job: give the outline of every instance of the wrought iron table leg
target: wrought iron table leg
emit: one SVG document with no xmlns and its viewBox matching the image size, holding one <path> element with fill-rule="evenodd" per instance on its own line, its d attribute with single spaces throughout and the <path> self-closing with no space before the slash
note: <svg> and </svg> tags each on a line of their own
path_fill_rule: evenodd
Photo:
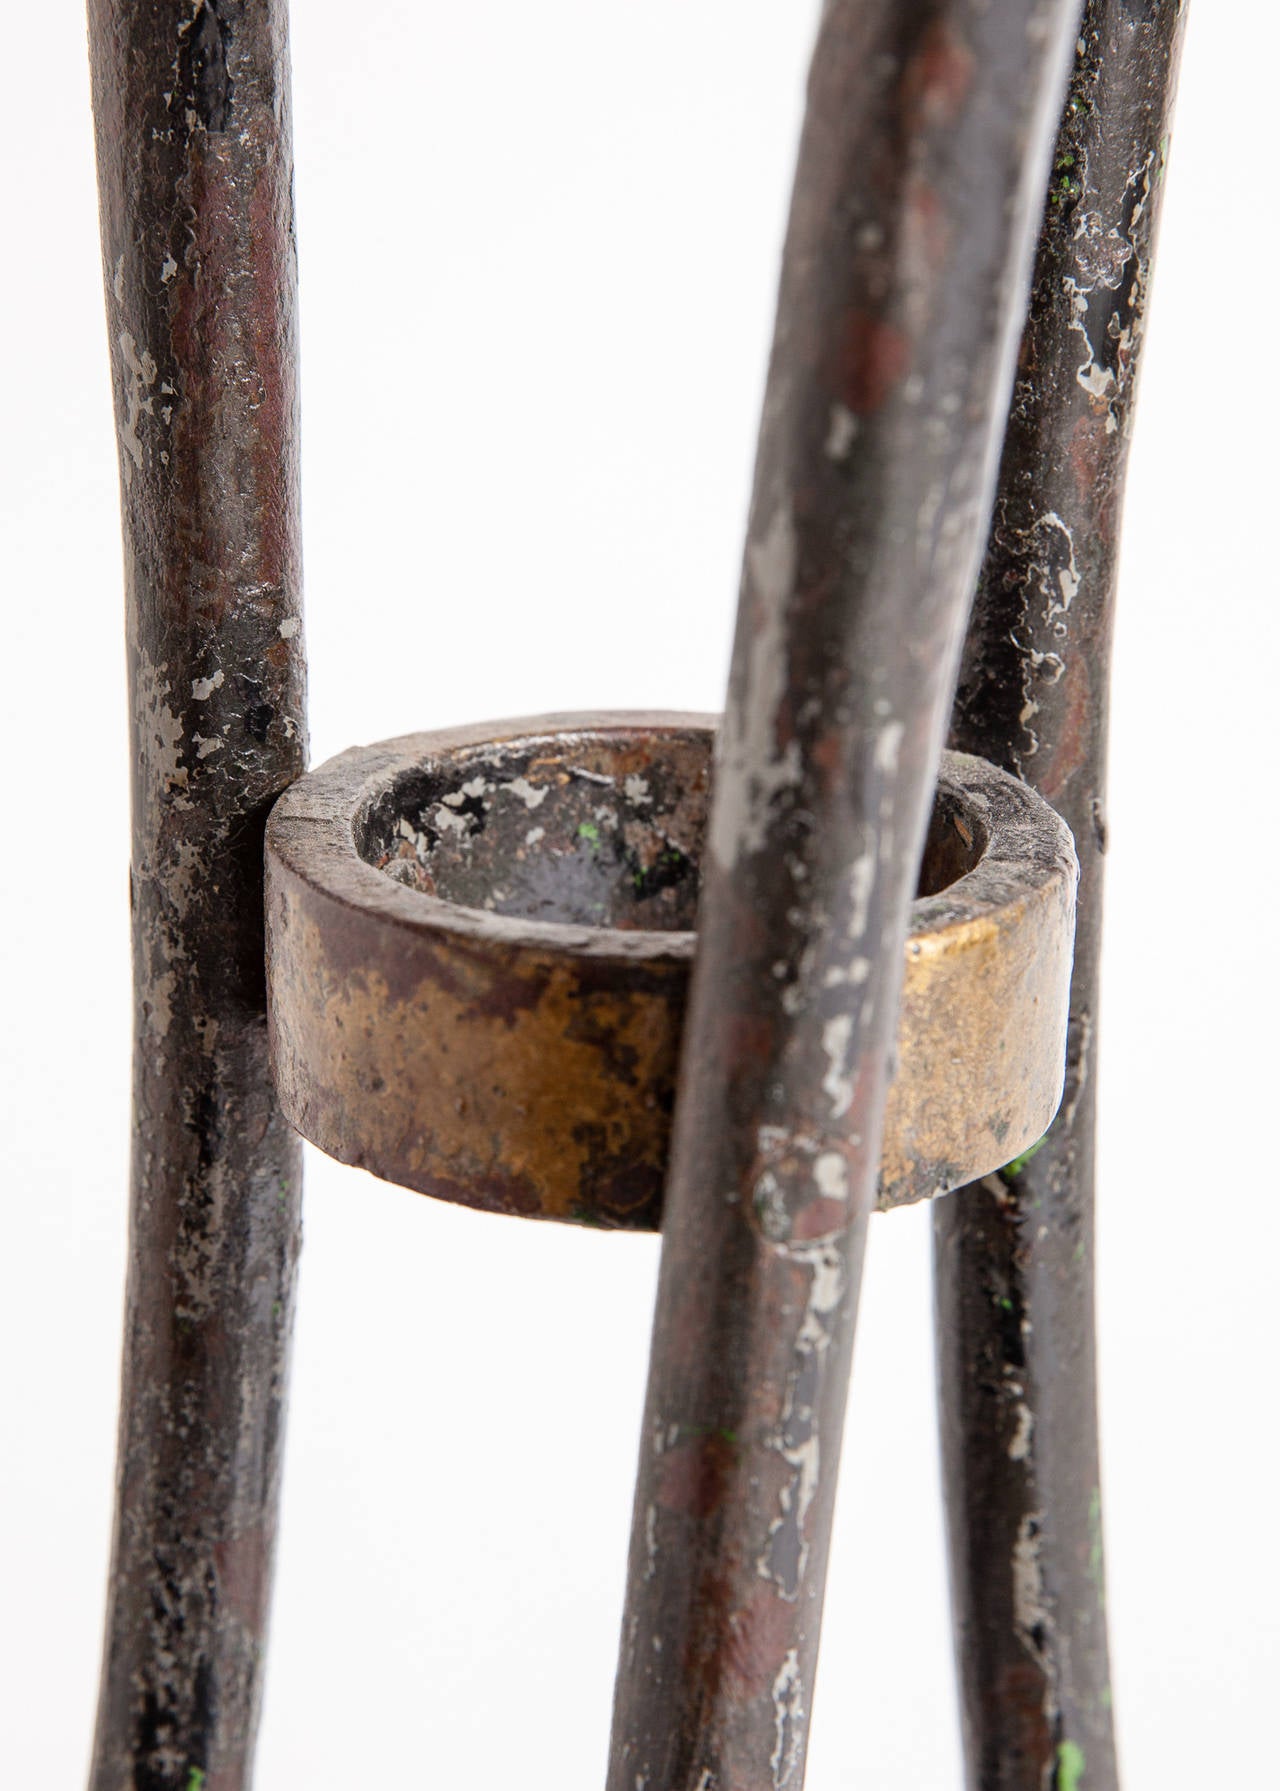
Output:
<svg viewBox="0 0 1280 1791">
<path fill-rule="evenodd" d="M 133 1182 L 117 1499 L 104 1663 L 92 1773 L 94 1791 L 234 1791 L 249 1784 L 270 1587 L 298 1226 L 299 1145 L 277 1110 L 267 1066 L 263 968 L 262 833 L 269 804 L 304 768 L 296 413 L 295 283 L 285 3 L 233 6 L 222 0 L 89 0 L 89 25 L 107 307 L 121 470 L 133 772 L 132 910 L 135 986 Z"/>
<path fill-rule="evenodd" d="M 784 260 L 725 723 L 719 742 L 697 955 L 686 1022 L 608 1781 L 610 1791 L 773 1791 L 802 1782 L 829 1535 L 867 1213 L 873 1197 L 905 924 L 991 492 L 1042 188 L 1079 10 L 1073 1 L 997 0 L 982 9 L 930 0 L 831 0 L 822 15 Z"/>
<path fill-rule="evenodd" d="M 990 536 L 963 661 L 952 731 L 953 745 L 989 758 L 1029 781 L 1068 821 L 1077 842 L 1081 871 L 1065 1103 L 1037 1154 L 939 1202 L 935 1210 L 937 1331 L 943 1450 L 968 1779 L 971 1791 L 1113 1791 L 1117 1781 L 1106 1634 L 1095 1384 L 1093 1286 L 1094 1123 L 1108 685 L 1120 506 L 1185 8 L 1181 4 L 1088 0 L 1055 157 Z"/>
</svg>

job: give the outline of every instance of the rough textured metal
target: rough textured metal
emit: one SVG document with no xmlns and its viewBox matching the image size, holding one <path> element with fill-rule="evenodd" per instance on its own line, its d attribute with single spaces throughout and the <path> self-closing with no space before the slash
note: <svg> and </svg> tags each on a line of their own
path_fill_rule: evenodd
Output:
<svg viewBox="0 0 1280 1791">
<path fill-rule="evenodd" d="M 1066 1093 L 1061 1113 L 1038 1154 L 942 1202 L 936 1210 L 937 1336 L 956 1624 L 969 1785 L 973 1791 L 1113 1791 L 1117 1782 L 1107 1645 L 1096 1411 L 1093 1305 L 1094 1118 L 1108 687 L 1120 508 L 1185 8 L 1171 0 L 1088 0 L 1055 157 L 992 526 L 958 690 L 952 741 L 1027 778 L 1069 821 L 1082 859 Z"/>
<path fill-rule="evenodd" d="M 719 740 L 696 961 L 684 1037 L 615 1709 L 608 1791 L 794 1791 L 803 1778 L 829 1536 L 866 1220 L 874 1195 L 907 923 L 967 610 L 990 503 L 1042 193 L 1079 8 L 1033 0 L 829 0 L 822 13 L 782 273 L 725 722 Z"/>
<path fill-rule="evenodd" d="M 389 1180 L 477 1207 L 627 1229 L 658 1227 L 703 854 L 713 733 L 709 718 L 651 715 L 543 717 L 419 735 L 347 752 L 300 780 L 277 804 L 267 828 L 268 986 L 272 1064 L 286 1115 L 316 1145 Z M 1073 917 L 1074 853 L 1064 826 L 1024 786 L 974 759 L 945 755 L 910 921 L 896 1073 L 887 1108 L 878 1193 L 881 1207 L 929 1196 L 996 1167 L 1041 1136 L 1060 1100 Z"/>
<path fill-rule="evenodd" d="M 132 904 L 136 999 L 132 1200 L 117 1499 L 101 1695 L 92 1769 L 94 1791 L 234 1791 L 246 1785 L 261 1687 L 298 1228 L 299 1152 L 269 1084 L 264 1006 L 261 849 L 266 810 L 304 766 L 304 679 L 300 628 L 293 226 L 285 10 L 281 0 L 91 0 L 88 8 L 108 325 L 121 471 L 133 776 Z"/>
</svg>

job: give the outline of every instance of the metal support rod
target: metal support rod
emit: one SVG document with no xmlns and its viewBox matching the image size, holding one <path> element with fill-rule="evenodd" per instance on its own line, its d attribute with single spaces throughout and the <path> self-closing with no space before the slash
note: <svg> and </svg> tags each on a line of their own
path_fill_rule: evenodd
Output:
<svg viewBox="0 0 1280 1791">
<path fill-rule="evenodd" d="M 285 0 L 247 7 L 222 0 L 88 0 L 109 340 L 121 468 L 134 831 L 131 876 L 135 997 L 132 1201 L 116 1515 L 92 1787 L 102 1791 L 236 1791 L 250 1780 L 273 1558 L 287 1360 L 299 1233 L 299 1146 L 277 1111 L 267 1067 L 263 977 L 262 832 L 269 804 L 304 768 L 305 734 L 300 595 L 294 244 Z"/>
<path fill-rule="evenodd" d="M 1079 10 L 1073 0 L 829 0 L 820 25 L 787 239 L 706 858 L 698 951 L 684 1040 L 608 1781 L 610 1791 L 776 1791 L 802 1782 L 831 1520 L 867 1213 L 873 1200 L 907 914 L 989 508 L 1044 183 Z"/>
<path fill-rule="evenodd" d="M 990 535 L 962 665 L 951 742 L 1025 778 L 1056 807 L 1074 832 L 1081 866 L 1066 1087 L 1062 1110 L 1037 1154 L 938 1203 L 935 1216 L 938 1363 L 958 1661 L 970 1791 L 1114 1791 L 1117 1783 L 1106 1630 L 1096 1408 L 1093 1276 L 1094 1127 L 1108 692 L 1120 509 L 1185 8 L 1179 0 L 1088 0 L 1054 161 Z"/>
</svg>

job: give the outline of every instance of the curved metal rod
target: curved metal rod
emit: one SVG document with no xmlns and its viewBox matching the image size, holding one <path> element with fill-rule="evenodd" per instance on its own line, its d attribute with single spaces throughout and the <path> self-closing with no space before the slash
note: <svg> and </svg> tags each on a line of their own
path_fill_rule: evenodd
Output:
<svg viewBox="0 0 1280 1791">
<path fill-rule="evenodd" d="M 726 717 L 719 744 L 695 970 L 685 1031 L 608 1781 L 610 1791 L 775 1791 L 803 1780 L 832 1509 L 866 1223 L 873 1198 L 907 916 L 991 496 L 1043 185 L 1079 12 L 1074 0 L 831 0 L 822 16 L 797 171 L 762 426 Z"/>
<path fill-rule="evenodd" d="M 1117 1782 L 1106 1631 L 1095 1381 L 1093 1286 L 1094 1120 L 1108 692 L 1120 509 L 1185 9 L 1173 0 L 1088 0 L 1054 162 L 990 536 L 963 658 L 951 742 L 1022 776 L 1057 808 L 1074 832 L 1081 866 L 1066 1089 L 1061 1111 L 1038 1153 L 939 1202 L 934 1217 L 939 1387 L 963 1721 L 970 1791 L 1114 1791 Z"/>
<path fill-rule="evenodd" d="M 94 1791 L 235 1791 L 249 1783 L 271 1578 L 299 1213 L 300 1149 L 276 1108 L 267 1066 L 263 976 L 262 837 L 267 808 L 305 766 L 304 677 L 301 633 L 292 182 L 284 0 L 247 7 L 220 0 L 91 0 L 88 8 L 107 308 L 121 472 L 133 774 L 132 891 L 135 1010 L 132 1200 L 117 1497 L 104 1664 L 92 1772 Z"/>
</svg>

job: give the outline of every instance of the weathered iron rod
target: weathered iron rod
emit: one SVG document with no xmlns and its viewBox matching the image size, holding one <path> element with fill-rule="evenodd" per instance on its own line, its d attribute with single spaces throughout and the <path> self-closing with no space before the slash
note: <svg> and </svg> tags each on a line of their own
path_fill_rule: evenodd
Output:
<svg viewBox="0 0 1280 1791">
<path fill-rule="evenodd" d="M 830 0 L 821 18 L 789 225 L 757 465 L 727 709 L 719 746 L 693 985 L 684 1041 L 608 1780 L 610 1791 L 773 1791 L 802 1782 L 829 1537 L 867 1212 L 873 1200 L 907 914 L 991 495 L 1046 170 L 1078 16 L 1075 0 Z"/>
<path fill-rule="evenodd" d="M 1037 1154 L 938 1203 L 934 1217 L 939 1385 L 963 1722 L 970 1791 L 1114 1791 L 1117 1782 L 1105 1616 L 1095 1377 L 1093 1268 L 1094 1124 L 1108 693 L 1120 507 L 1185 9 L 1180 0 L 1088 0 L 1051 177 L 990 535 L 960 676 L 951 743 L 1023 776 L 1071 825 L 1081 865 L 1066 1091 L 1060 1114 Z"/>
<path fill-rule="evenodd" d="M 263 976 L 262 833 L 269 804 L 304 769 L 304 670 L 301 633 L 293 216 L 285 0 L 247 7 L 220 0 L 88 0 L 108 324 L 121 471 L 132 764 L 135 1018 L 132 1198 L 116 1515 L 92 1786 L 99 1791 L 235 1791 L 249 1784 L 270 1589 L 299 1213 L 299 1147 L 276 1107 L 267 1066 Z"/>
</svg>

